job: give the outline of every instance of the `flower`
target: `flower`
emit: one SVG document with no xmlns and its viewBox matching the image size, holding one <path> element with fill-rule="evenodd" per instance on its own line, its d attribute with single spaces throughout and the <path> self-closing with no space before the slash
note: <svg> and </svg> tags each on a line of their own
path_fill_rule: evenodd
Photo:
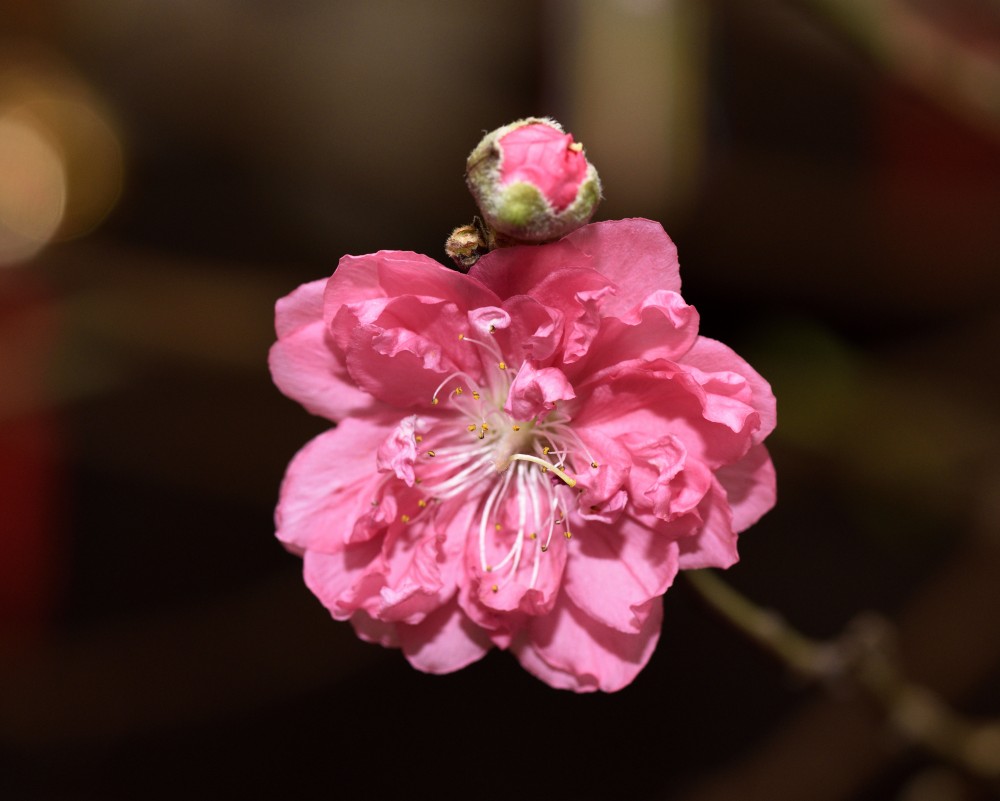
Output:
<svg viewBox="0 0 1000 801">
<path fill-rule="evenodd" d="M 494 130 L 484 137 L 468 157 L 466 173 L 467 184 L 477 203 L 484 218 L 493 231 L 513 241 L 538 243 L 559 238 L 586 223 L 592 216 L 601 198 L 601 186 L 596 169 L 586 159 L 582 146 L 555 121 L 547 118 L 526 118 Z"/>
<path fill-rule="evenodd" d="M 442 674 L 467 666 L 495 646 L 512 651 L 525 668 L 552 686 L 580 691 L 613 691 L 628 685 L 649 659 L 660 634 L 663 596 L 679 570 L 728 566 L 737 561 L 737 536 L 775 503 L 774 469 L 762 442 L 775 425 L 775 402 L 768 384 L 729 347 L 698 335 L 698 314 L 682 300 L 676 248 L 657 222 L 636 219 L 591 224 L 550 245 L 503 248 L 487 254 L 465 276 L 416 253 L 389 251 L 343 259 L 331 278 L 302 286 L 277 303 L 277 339 L 269 356 L 277 387 L 307 408 L 340 424 L 306 444 L 287 469 L 276 514 L 277 537 L 304 560 L 304 580 L 336 619 L 349 619 L 362 639 L 400 648 L 417 669 Z"/>
</svg>

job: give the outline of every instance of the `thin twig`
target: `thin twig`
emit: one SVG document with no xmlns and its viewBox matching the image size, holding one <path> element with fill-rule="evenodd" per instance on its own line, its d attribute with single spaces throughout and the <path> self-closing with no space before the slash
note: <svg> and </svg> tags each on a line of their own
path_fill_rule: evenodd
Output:
<svg viewBox="0 0 1000 801">
<path fill-rule="evenodd" d="M 684 573 L 691 584 L 708 604 L 743 633 L 802 676 L 828 684 L 849 683 L 863 690 L 885 710 L 889 721 L 897 732 L 928 752 L 990 782 L 1000 781 L 1000 722 L 973 723 L 959 715 L 928 689 L 907 680 L 898 667 L 887 622 L 870 615 L 860 617 L 837 641 L 812 640 L 796 630 L 778 614 L 759 607 L 707 569 Z"/>
</svg>

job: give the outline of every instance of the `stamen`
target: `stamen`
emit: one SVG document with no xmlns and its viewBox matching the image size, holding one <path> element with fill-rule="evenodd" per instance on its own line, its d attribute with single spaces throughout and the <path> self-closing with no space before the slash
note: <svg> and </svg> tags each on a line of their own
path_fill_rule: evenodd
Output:
<svg viewBox="0 0 1000 801">
<path fill-rule="evenodd" d="M 567 474 L 559 467 L 549 464 L 539 457 L 526 454 L 515 454 L 510 457 L 510 461 L 529 461 L 538 464 L 544 469 L 550 469 L 565 483 L 570 487 L 574 487 L 577 483 L 576 480 Z"/>
<path fill-rule="evenodd" d="M 488 497 L 486 502 L 483 507 L 480 520 L 479 541 L 480 557 L 481 565 L 484 571 L 487 564 L 486 551 L 486 532 L 487 522 L 493 511 L 494 506 L 505 493 L 510 481 L 510 473 L 506 473 L 501 481 L 496 484 Z"/>
<path fill-rule="evenodd" d="M 400 520 L 404 523 L 409 523 L 411 519 L 409 515 L 405 514 L 402 514 Z"/>
<path fill-rule="evenodd" d="M 430 451 L 427 451 L 427 456 L 432 458 L 436 456 L 436 452 L 432 450 L 428 450 Z"/>
<path fill-rule="evenodd" d="M 505 361 L 500 361 L 498 364 L 498 368 L 504 372 L 507 368 Z"/>
<path fill-rule="evenodd" d="M 459 370 L 446 377 L 438 386 L 432 396 L 432 405 L 436 405 L 440 402 L 438 396 L 440 392 L 449 381 L 461 377 L 466 379 L 470 384 L 474 384 L 476 382 L 466 372 Z M 456 394 L 461 394 L 461 392 L 456 390 Z M 461 387 L 458 388 L 460 391 Z"/>
<path fill-rule="evenodd" d="M 567 539 L 571 539 L 572 537 L 572 532 L 568 530 L 567 529 L 564 533 L 565 538 Z"/>
<path fill-rule="evenodd" d="M 419 508 L 426 508 L 427 504 L 426 500 L 420 498 L 417 502 Z"/>
</svg>

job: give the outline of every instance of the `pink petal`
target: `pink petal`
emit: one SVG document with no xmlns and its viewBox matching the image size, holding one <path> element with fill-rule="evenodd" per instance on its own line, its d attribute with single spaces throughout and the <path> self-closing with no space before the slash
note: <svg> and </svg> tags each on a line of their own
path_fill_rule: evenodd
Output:
<svg viewBox="0 0 1000 801">
<path fill-rule="evenodd" d="M 376 457 L 376 465 L 381 472 L 391 472 L 410 487 L 415 485 L 414 465 L 418 455 L 416 437 L 425 433 L 426 426 L 421 424 L 419 416 L 412 415 L 403 419 L 393 431 L 379 446 Z"/>
<path fill-rule="evenodd" d="M 561 344 L 564 322 L 564 316 L 560 311 L 546 307 L 537 300 L 526 295 L 519 295 L 504 301 L 504 308 L 509 314 L 511 322 L 506 340 L 509 344 L 508 351 L 515 357 L 514 362 L 531 359 L 540 363 L 548 360 L 554 355 Z"/>
<path fill-rule="evenodd" d="M 561 370 L 553 367 L 539 368 L 534 362 L 526 361 L 521 366 L 511 385 L 504 410 L 516 420 L 529 421 L 542 418 L 555 407 L 557 402 L 571 399 L 576 396 L 573 388 Z"/>
<path fill-rule="evenodd" d="M 301 286 L 276 304 L 276 329 L 279 337 L 269 351 L 269 366 L 274 382 L 285 395 L 299 402 L 310 412 L 337 421 L 357 411 L 376 405 L 374 399 L 355 385 L 348 374 L 342 358 L 331 348 L 322 314 L 323 280 Z"/>
<path fill-rule="evenodd" d="M 580 265 L 596 270 L 613 282 L 617 288 L 616 294 L 604 302 L 603 313 L 609 316 L 623 316 L 658 290 L 681 291 L 681 284 L 676 246 L 658 222 L 634 217 L 630 219 L 592 223 L 570 234 L 563 241 L 584 253 L 585 261 Z"/>
<path fill-rule="evenodd" d="M 641 631 L 629 634 L 607 627 L 591 619 L 566 598 L 562 598 L 550 615 L 531 620 L 525 633 L 512 648 L 524 668 L 553 687 L 581 692 L 603 691 L 614 692 L 628 685 L 649 660 L 659 638 L 662 619 L 662 599 L 654 600 Z"/>
<path fill-rule="evenodd" d="M 464 309 L 472 309 L 484 306 L 500 306 L 499 298 L 484 289 L 480 283 L 421 254 L 403 251 L 380 251 L 374 254 L 343 257 L 327 286 L 324 299 L 325 319 L 330 323 L 343 305 L 380 297 L 384 298 L 411 295 L 450 301 Z"/>
<path fill-rule="evenodd" d="M 600 326 L 601 309 L 614 288 L 606 278 L 593 270 L 573 265 L 573 248 L 561 241 L 543 246 L 520 246 L 495 250 L 480 259 L 468 274 L 484 282 L 508 301 L 504 306 L 518 324 L 509 302 L 521 296 L 528 296 L 547 309 L 549 317 L 563 322 L 557 339 L 562 350 L 560 357 L 565 364 L 575 361 L 584 355 Z M 565 265 L 560 263 L 560 253 L 566 253 L 570 257 Z"/>
<path fill-rule="evenodd" d="M 693 306 L 687 305 L 677 292 L 659 291 L 644 300 L 640 306 L 621 318 L 604 317 L 601 329 L 590 346 L 587 357 L 573 373 L 573 377 L 592 374 L 625 360 L 640 359 L 646 361 L 661 359 L 676 360 L 688 352 L 697 337 L 699 317 Z"/>
<path fill-rule="evenodd" d="M 704 337 L 699 337 L 692 348 L 681 360 L 682 364 L 693 366 L 706 373 L 717 373 L 731 372 L 743 376 L 752 391 L 751 403 L 760 416 L 760 427 L 754 432 L 753 439 L 754 443 L 759 443 L 774 430 L 776 422 L 776 402 L 770 386 L 750 365 L 727 346 L 715 340 Z"/>
<path fill-rule="evenodd" d="M 312 323 L 323 319 L 323 296 L 328 279 L 323 278 L 300 286 L 284 297 L 277 301 L 275 309 L 275 325 L 276 333 L 279 338 L 286 336 L 303 327 Z"/>
<path fill-rule="evenodd" d="M 443 598 L 453 589 L 443 584 L 440 563 L 444 561 L 441 548 L 442 540 L 434 533 L 421 536 L 417 533 L 418 527 L 412 527 L 393 539 L 393 546 L 383 548 L 383 563 L 386 567 L 382 573 L 383 583 L 378 592 L 377 600 L 373 597 L 366 606 L 379 620 L 418 623 L 442 604 Z"/>
<path fill-rule="evenodd" d="M 367 594 L 363 587 L 368 584 L 368 592 L 380 584 L 378 576 L 372 577 L 372 565 L 378 560 L 380 542 L 374 540 L 347 546 L 334 554 L 308 550 L 303 554 L 303 572 L 305 583 L 336 619 L 347 620 L 361 607 L 354 598 Z"/>
<path fill-rule="evenodd" d="M 376 398 L 397 407 L 429 407 L 436 389 L 447 375 L 463 370 L 476 377 L 482 369 L 476 346 L 457 338 L 467 327 L 467 315 L 453 304 L 407 296 L 391 300 L 375 323 L 353 326 L 347 349 L 346 364 L 351 376 L 361 388 Z M 337 317 L 337 326 L 343 325 L 344 309 Z"/>
<path fill-rule="evenodd" d="M 299 549 L 339 550 L 351 539 L 357 519 L 373 513 L 372 501 L 379 499 L 378 486 L 381 480 L 375 470 L 374 455 L 380 443 L 392 429 L 386 419 L 348 418 L 336 428 L 320 434 L 298 452 L 286 471 L 276 512 L 277 537 L 283 542 Z"/>
<path fill-rule="evenodd" d="M 380 645 L 387 648 L 400 647 L 397 629 L 399 624 L 389 623 L 374 619 L 364 611 L 358 611 L 351 616 L 350 621 L 358 637 L 367 642 Z"/>
<path fill-rule="evenodd" d="M 480 659 L 493 645 L 486 633 L 468 618 L 460 608 L 456 600 L 452 601 L 429 614 L 421 623 L 415 625 L 399 624 L 398 629 L 399 642 L 408 661 L 419 670 L 434 674 L 444 674 L 458 670 Z"/>
<path fill-rule="evenodd" d="M 717 480 L 713 479 L 712 489 L 708 492 L 699 507 L 698 512 L 702 519 L 702 526 L 696 534 L 678 540 L 680 551 L 680 569 L 697 569 L 706 567 L 727 568 L 736 563 L 739 559 L 737 548 L 737 535 L 733 525 L 733 515 L 725 496 L 725 492 Z"/>
<path fill-rule="evenodd" d="M 677 543 L 661 532 L 651 529 L 624 515 L 614 527 L 592 522 L 575 526 L 571 553 L 567 562 L 564 587 L 570 599 L 589 616 L 605 625 L 624 632 L 636 632 L 642 629 L 653 599 L 664 594 L 671 585 L 678 569 Z"/>
<path fill-rule="evenodd" d="M 756 444 L 740 462 L 720 468 L 716 473 L 716 477 L 724 489 L 733 515 L 733 527 L 736 532 L 743 532 L 757 521 L 776 504 L 776 480 L 774 467 L 765 446 Z"/>
<path fill-rule="evenodd" d="M 751 431 L 733 431 L 730 426 L 706 419 L 714 408 L 715 398 L 680 366 L 666 361 L 646 363 L 632 361 L 614 366 L 576 386 L 578 397 L 584 401 L 575 413 L 574 425 L 581 432 L 594 429 L 608 437 L 626 440 L 637 437 L 652 441 L 673 435 L 681 439 L 689 454 L 713 469 L 739 460 L 750 447 Z M 746 414 L 756 413 L 744 404 Z"/>
<path fill-rule="evenodd" d="M 627 314 L 659 289 L 680 292 L 681 286 L 676 248 L 659 223 L 637 218 L 595 223 L 584 226 L 558 241 L 541 246 L 525 246 L 497 249 L 483 257 L 470 271 L 469 275 L 503 298 L 529 293 L 557 270 L 569 268 L 594 270 L 612 282 L 616 289 L 616 295 L 604 299 L 602 311 L 605 315 L 620 316 Z"/>
</svg>

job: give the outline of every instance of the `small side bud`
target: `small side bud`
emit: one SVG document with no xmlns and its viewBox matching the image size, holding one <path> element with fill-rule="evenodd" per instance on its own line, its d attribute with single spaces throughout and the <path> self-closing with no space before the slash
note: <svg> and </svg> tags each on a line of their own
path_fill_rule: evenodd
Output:
<svg viewBox="0 0 1000 801">
<path fill-rule="evenodd" d="M 445 252 L 452 260 L 460 271 L 467 272 L 478 260 L 482 256 L 492 248 L 491 237 L 477 218 L 473 224 L 459 226 L 452 231 L 445 244 Z"/>
<path fill-rule="evenodd" d="M 541 243 L 562 237 L 589 221 L 601 199 L 601 185 L 596 169 L 587 160 L 582 147 L 553 120 L 545 118 L 526 118 L 495 130 L 485 136 L 468 157 L 466 180 L 487 225 L 495 232 L 498 243 Z"/>
</svg>

